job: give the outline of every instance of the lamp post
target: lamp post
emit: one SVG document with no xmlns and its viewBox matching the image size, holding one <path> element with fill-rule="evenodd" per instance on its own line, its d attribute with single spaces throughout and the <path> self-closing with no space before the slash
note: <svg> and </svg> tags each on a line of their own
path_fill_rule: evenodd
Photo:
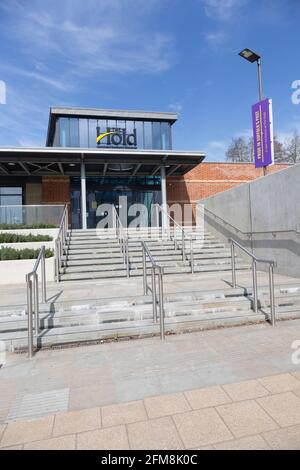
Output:
<svg viewBox="0 0 300 470">
<path fill-rule="evenodd" d="M 263 100 L 262 82 L 261 63 L 261 58 L 258 54 L 247 48 L 246 48 L 239 52 L 240 56 L 248 61 L 252 63 L 257 62 L 258 71 L 258 75 L 259 95 L 259 101 Z M 266 173 L 266 168 L 264 165 L 263 170 L 265 176 Z"/>
</svg>

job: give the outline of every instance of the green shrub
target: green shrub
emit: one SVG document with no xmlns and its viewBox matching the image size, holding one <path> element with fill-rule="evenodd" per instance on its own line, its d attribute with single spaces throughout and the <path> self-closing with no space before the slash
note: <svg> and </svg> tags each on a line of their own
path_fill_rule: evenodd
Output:
<svg viewBox="0 0 300 470">
<path fill-rule="evenodd" d="M 3 245 L 0 249 L 0 261 L 9 260 L 33 259 L 37 258 L 40 250 L 38 249 L 29 249 L 29 248 L 18 250 L 13 248 L 7 247 L 3 247 Z M 45 257 L 48 258 L 53 256 L 53 250 L 49 249 L 45 249 Z"/>
<path fill-rule="evenodd" d="M 10 224 L 0 223 L 0 230 L 5 230 L 24 229 L 41 229 L 54 228 L 58 228 L 58 225 L 52 224 L 45 224 L 41 223 L 33 224 Z"/>
<path fill-rule="evenodd" d="M 24 235 L 12 233 L 0 233 L 0 243 L 10 243 L 31 242 L 35 242 L 52 241 L 53 239 L 51 236 L 47 235 L 34 235 L 32 234 Z"/>
</svg>

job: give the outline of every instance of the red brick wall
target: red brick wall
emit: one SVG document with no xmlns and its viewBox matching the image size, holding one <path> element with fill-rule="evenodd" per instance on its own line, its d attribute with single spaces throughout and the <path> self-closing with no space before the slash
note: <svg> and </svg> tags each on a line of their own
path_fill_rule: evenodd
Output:
<svg viewBox="0 0 300 470">
<path fill-rule="evenodd" d="M 243 163 L 202 163 L 182 177 L 167 177 L 167 195 L 169 204 L 177 202 L 188 203 L 193 203 L 199 200 L 213 195 L 217 193 L 237 186 L 241 184 L 263 176 L 263 170 L 255 168 L 253 164 Z M 267 174 L 286 168 L 290 165 L 282 164 L 277 164 L 267 168 Z"/>
<path fill-rule="evenodd" d="M 182 177 L 167 177 L 167 197 L 169 205 L 176 203 L 185 204 L 191 204 L 194 206 L 196 202 L 200 200 L 218 193 L 263 176 L 263 169 L 256 169 L 252 163 L 227 163 L 213 162 L 211 163 L 202 163 Z M 276 164 L 267 168 L 267 174 L 281 170 L 290 166 L 286 164 Z"/>
</svg>

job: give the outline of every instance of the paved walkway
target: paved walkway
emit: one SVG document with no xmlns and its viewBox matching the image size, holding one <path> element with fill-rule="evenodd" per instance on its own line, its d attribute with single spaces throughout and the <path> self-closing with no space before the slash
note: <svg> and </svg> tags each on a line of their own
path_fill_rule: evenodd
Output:
<svg viewBox="0 0 300 470">
<path fill-rule="evenodd" d="M 300 447 L 300 366 L 292 362 L 293 342 L 300 340 L 300 320 L 281 322 L 274 328 L 267 324 L 230 328 L 170 336 L 163 342 L 156 338 L 110 343 L 59 350 L 41 351 L 30 361 L 25 354 L 8 354 L 6 363 L 0 370 L 0 422 L 1 446 L 47 447 L 108 448 L 118 447 L 125 448 L 193 448 L 220 444 L 246 447 L 275 446 Z"/>
<path fill-rule="evenodd" d="M 300 449 L 300 371 L 264 377 L 260 379 L 228 384 L 147 398 L 122 404 L 90 408 L 83 410 L 52 414 L 32 421 L 16 421 L 0 427 L 0 449 L 28 449 L 69 449 L 106 449 L 110 450 L 121 449 L 247 449 Z"/>
<path fill-rule="evenodd" d="M 143 281 L 141 276 L 139 277 L 106 279 L 91 281 L 76 281 L 62 282 L 58 284 L 54 282 L 47 283 L 47 297 L 49 303 L 71 302 L 73 304 L 83 302 L 84 300 L 107 299 L 143 295 Z M 164 290 L 165 294 L 182 292 L 195 291 L 199 292 L 203 291 L 219 289 L 231 289 L 231 272 L 225 272 L 204 273 L 168 275 L 164 276 Z M 24 285 L 0 285 L 0 307 L 9 306 L 25 305 L 26 301 L 26 286 L 24 281 Z M 252 272 L 250 271 L 241 271 L 237 273 L 237 285 L 243 287 L 252 287 Z M 280 284 L 287 285 L 299 285 L 299 278 L 296 278 L 275 274 L 275 286 Z M 268 273 L 258 272 L 258 286 L 268 286 L 269 282 Z"/>
</svg>

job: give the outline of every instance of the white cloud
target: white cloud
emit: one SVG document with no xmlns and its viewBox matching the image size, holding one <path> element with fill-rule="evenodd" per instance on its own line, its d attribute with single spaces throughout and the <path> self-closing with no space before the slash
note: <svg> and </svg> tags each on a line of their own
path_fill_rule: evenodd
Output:
<svg viewBox="0 0 300 470">
<path fill-rule="evenodd" d="M 39 62 L 44 55 L 45 60 L 59 62 L 63 74 L 67 70 L 69 74 L 87 74 L 107 71 L 116 73 L 132 72 L 151 73 L 162 72 L 168 69 L 172 64 L 172 50 L 173 42 L 172 38 L 163 32 L 147 29 L 145 25 L 145 18 L 143 14 L 147 15 L 158 6 L 158 0 L 152 0 L 145 6 L 143 0 L 85 0 L 85 2 L 73 0 L 47 2 L 47 10 L 43 1 L 33 0 L 27 3 L 17 0 L 4 1 L 7 10 L 11 13 L 11 21 L 6 33 L 20 41 L 23 51 Z"/>
<path fill-rule="evenodd" d="M 183 104 L 179 102 L 175 102 L 170 104 L 169 103 L 169 108 L 170 110 L 175 112 L 179 114 L 181 111 L 182 113 L 183 108 Z"/>
<path fill-rule="evenodd" d="M 204 7 L 204 10 L 207 16 L 211 18 L 224 21 L 228 20 L 233 17 L 233 16 L 237 10 L 247 3 L 248 0 L 201 0 Z"/>
<path fill-rule="evenodd" d="M 217 47 L 225 43 L 228 38 L 228 34 L 223 31 L 216 31 L 212 32 L 209 32 L 205 34 L 205 40 L 213 47 Z"/>
</svg>

